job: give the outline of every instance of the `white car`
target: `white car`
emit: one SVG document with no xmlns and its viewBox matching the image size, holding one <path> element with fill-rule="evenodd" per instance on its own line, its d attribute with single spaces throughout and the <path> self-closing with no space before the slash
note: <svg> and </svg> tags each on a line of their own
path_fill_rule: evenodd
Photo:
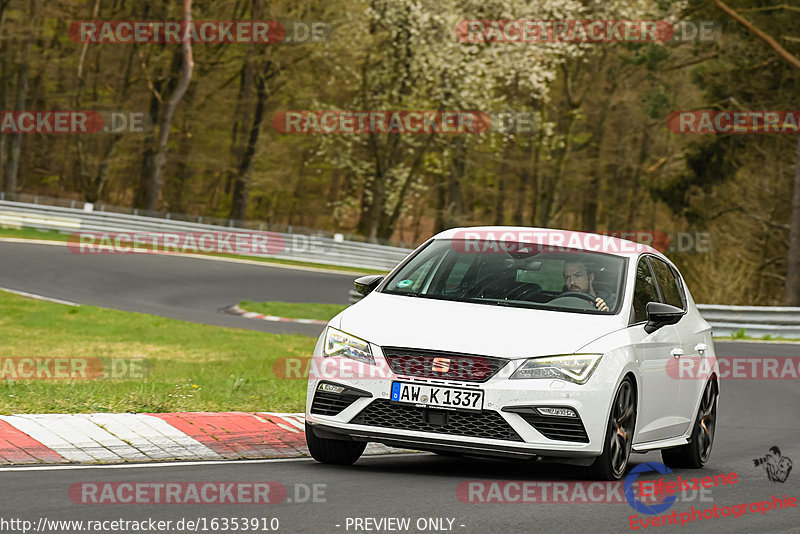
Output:
<svg viewBox="0 0 800 534">
<path fill-rule="evenodd" d="M 483 227 L 446 230 L 425 242 L 385 277 L 375 275 L 358 278 L 355 288 L 366 297 L 332 319 L 316 344 L 308 383 L 306 417 L 307 444 L 312 457 L 323 463 L 353 464 L 370 442 L 449 455 L 488 456 L 543 460 L 589 466 L 594 477 L 611 480 L 623 477 L 631 452 L 661 451 L 665 465 L 698 468 L 708 461 L 714 439 L 719 382 L 710 325 L 702 319 L 679 271 L 663 254 L 648 246 L 597 234 L 531 228 Z M 680 379 L 675 368 L 702 359 L 713 362 L 705 378 Z"/>
</svg>

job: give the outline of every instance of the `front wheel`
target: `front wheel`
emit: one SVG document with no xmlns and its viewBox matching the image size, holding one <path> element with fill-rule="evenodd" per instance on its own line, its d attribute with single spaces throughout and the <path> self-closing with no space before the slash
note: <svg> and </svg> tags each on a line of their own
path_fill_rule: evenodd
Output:
<svg viewBox="0 0 800 534">
<path fill-rule="evenodd" d="M 664 464 L 670 467 L 695 469 L 703 467 L 710 457 L 714 438 L 718 397 L 715 382 L 711 380 L 705 385 L 694 427 L 688 444 L 676 448 L 664 449 L 661 452 Z"/>
<path fill-rule="evenodd" d="M 367 442 L 337 440 L 317 437 L 314 433 L 310 425 L 306 422 L 305 427 L 306 440 L 309 451 L 312 457 L 317 461 L 323 463 L 339 465 L 352 465 L 358 460 L 365 449 Z"/>
<path fill-rule="evenodd" d="M 631 450 L 636 418 L 636 398 L 633 384 L 630 378 L 626 376 L 621 383 L 614 398 L 608 423 L 602 454 L 596 458 L 590 469 L 594 478 L 605 480 L 620 480 L 626 471 Z"/>
</svg>

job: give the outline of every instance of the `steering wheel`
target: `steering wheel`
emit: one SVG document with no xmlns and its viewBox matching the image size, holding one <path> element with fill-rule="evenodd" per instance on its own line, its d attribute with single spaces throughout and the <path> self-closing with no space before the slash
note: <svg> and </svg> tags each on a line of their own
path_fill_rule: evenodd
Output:
<svg viewBox="0 0 800 534">
<path fill-rule="evenodd" d="M 569 291 L 562 293 L 555 298 L 571 297 L 580 298 L 588 301 L 595 305 L 596 301 L 596 298 L 588 294 L 576 291 Z"/>
</svg>

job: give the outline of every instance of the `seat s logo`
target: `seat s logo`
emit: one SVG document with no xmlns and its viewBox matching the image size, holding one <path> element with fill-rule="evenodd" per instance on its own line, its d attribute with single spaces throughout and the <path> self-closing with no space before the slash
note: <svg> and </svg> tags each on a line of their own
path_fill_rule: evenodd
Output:
<svg viewBox="0 0 800 534">
<path fill-rule="evenodd" d="M 450 367 L 450 358 L 437 358 L 439 357 L 433 359 L 432 371 L 441 373 L 445 373 L 449 371 Z"/>
</svg>

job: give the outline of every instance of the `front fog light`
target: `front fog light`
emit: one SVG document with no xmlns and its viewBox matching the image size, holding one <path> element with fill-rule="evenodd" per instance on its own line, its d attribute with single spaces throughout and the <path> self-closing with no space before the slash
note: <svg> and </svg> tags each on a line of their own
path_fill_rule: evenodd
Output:
<svg viewBox="0 0 800 534">
<path fill-rule="evenodd" d="M 318 391 L 328 392 L 330 393 L 339 394 L 343 392 L 346 388 L 342 386 L 338 386 L 333 384 L 327 383 L 320 383 L 318 387 Z"/>
<path fill-rule="evenodd" d="M 529 359 L 512 374 L 511 379 L 532 379 L 553 378 L 566 380 L 574 383 L 581 384 L 585 383 L 595 370 L 603 354 L 575 354 L 571 355 L 555 356 Z"/>
<path fill-rule="evenodd" d="M 368 342 L 345 333 L 333 328 L 329 327 L 327 328 L 323 353 L 325 357 L 334 356 L 343 356 L 358 361 L 375 365 L 374 357 L 371 352 Z"/>
<path fill-rule="evenodd" d="M 572 409 L 566 408 L 540 407 L 538 407 L 537 410 L 540 414 L 548 416 L 571 417 L 577 417 L 576 413 Z"/>
</svg>

